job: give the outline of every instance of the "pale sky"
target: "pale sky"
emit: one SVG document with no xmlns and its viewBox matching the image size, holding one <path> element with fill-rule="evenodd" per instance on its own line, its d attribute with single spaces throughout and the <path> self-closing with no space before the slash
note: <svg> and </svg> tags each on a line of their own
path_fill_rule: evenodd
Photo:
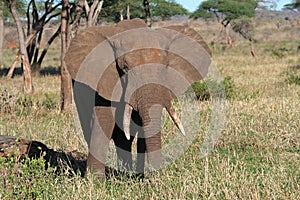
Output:
<svg viewBox="0 0 300 200">
<path fill-rule="evenodd" d="M 192 12 L 195 11 L 203 0 L 174 0 L 178 3 L 182 5 L 187 9 Z M 277 7 L 276 10 L 281 10 L 283 7 L 283 5 L 287 4 L 292 2 L 292 0 L 277 0 L 276 3 L 277 3 Z"/>
</svg>

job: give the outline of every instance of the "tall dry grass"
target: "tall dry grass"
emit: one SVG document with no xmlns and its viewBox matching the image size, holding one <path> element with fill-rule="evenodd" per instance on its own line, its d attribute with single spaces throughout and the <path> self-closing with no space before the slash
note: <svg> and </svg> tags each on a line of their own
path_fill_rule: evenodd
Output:
<svg viewBox="0 0 300 200">
<path fill-rule="evenodd" d="M 238 38 L 231 49 L 224 50 L 219 45 L 214 51 L 214 61 L 223 76 L 231 76 L 235 84 L 235 96 L 226 100 L 226 125 L 222 131 L 222 135 L 209 156 L 203 158 L 199 157 L 199 150 L 209 124 L 211 109 L 211 101 L 198 102 L 200 106 L 199 127 L 199 135 L 184 154 L 168 166 L 159 171 L 147 174 L 144 181 L 124 178 L 119 179 L 115 178 L 102 182 L 93 179 L 92 174 L 88 174 L 85 178 L 65 174 L 57 175 L 50 170 L 44 172 L 42 161 L 20 164 L 0 160 L 0 171 L 7 170 L 6 176 L 0 176 L 0 199 L 142 199 L 300 199 L 300 91 L 300 84 L 285 81 L 291 76 L 300 77 L 300 62 L 297 48 L 300 39 L 294 36 L 294 31 L 300 27 L 288 27 L 282 30 L 281 36 L 277 37 L 276 25 L 272 26 L 270 21 L 267 28 L 257 27 L 257 36 L 262 37 L 268 30 L 271 39 L 265 39 L 255 44 L 258 57 L 257 62 L 251 57 L 249 44 Z M 13 79 L 0 78 L 1 105 L 0 130 L 0 135 L 12 135 L 42 141 L 51 148 L 70 151 L 76 149 L 80 151 L 86 151 L 77 132 L 72 115 L 59 112 L 59 102 L 60 78 L 56 75 L 49 75 L 34 78 L 35 94 L 30 96 L 21 93 L 22 78 L 17 76 Z M 216 24 L 205 25 L 205 23 L 193 22 L 198 31 L 206 38 L 208 43 L 218 36 L 220 25 Z M 171 137 L 176 129 L 171 122 L 166 121 L 164 130 L 165 138 Z M 272 49 L 280 51 L 281 45 L 289 51 L 282 51 L 283 56 L 279 56 Z M 48 66 L 59 66 L 52 63 Z M 285 37 L 292 34 L 292 38 Z M 53 54 L 53 58 L 60 56 Z"/>
</svg>

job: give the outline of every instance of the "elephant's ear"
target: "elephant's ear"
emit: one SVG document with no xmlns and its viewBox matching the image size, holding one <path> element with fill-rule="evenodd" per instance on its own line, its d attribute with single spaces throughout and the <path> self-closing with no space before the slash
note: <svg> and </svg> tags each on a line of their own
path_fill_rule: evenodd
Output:
<svg viewBox="0 0 300 200">
<path fill-rule="evenodd" d="M 108 91 L 108 87 L 112 90 L 114 85 L 119 79 L 119 75 L 115 67 L 115 57 L 114 52 L 108 39 L 117 34 L 130 29 L 138 28 L 147 27 L 144 21 L 140 19 L 133 19 L 131 20 L 125 20 L 115 25 L 105 26 L 99 26 L 91 27 L 87 28 L 79 33 L 76 37 L 72 39 L 71 43 L 64 59 L 65 62 L 72 79 L 83 83 L 98 91 L 99 94 L 105 98 L 110 99 L 112 91 Z M 105 50 L 102 55 L 95 55 L 100 52 L 93 51 L 98 45 L 102 45 Z M 92 60 L 88 60 L 85 58 L 92 58 L 99 58 Z M 94 56 L 90 54 L 95 54 Z M 102 59 L 98 59 L 101 57 Z"/>
<path fill-rule="evenodd" d="M 82 31 L 76 36 L 72 40 L 64 59 L 66 63 L 67 68 L 73 80 L 76 80 L 77 74 L 81 65 L 85 59 L 89 54 L 97 45 L 106 40 L 109 36 L 114 34 L 115 30 L 116 31 L 114 26 L 110 26 L 108 27 L 90 27 Z"/>
<path fill-rule="evenodd" d="M 176 25 L 172 26 L 164 27 L 164 29 L 171 30 L 179 33 L 174 37 L 170 43 L 169 50 L 168 48 L 169 54 L 169 66 L 170 66 L 180 73 L 191 83 L 195 82 L 204 78 L 208 72 L 208 68 L 211 63 L 211 58 L 212 54 L 208 46 L 199 33 L 193 29 L 185 26 Z"/>
</svg>

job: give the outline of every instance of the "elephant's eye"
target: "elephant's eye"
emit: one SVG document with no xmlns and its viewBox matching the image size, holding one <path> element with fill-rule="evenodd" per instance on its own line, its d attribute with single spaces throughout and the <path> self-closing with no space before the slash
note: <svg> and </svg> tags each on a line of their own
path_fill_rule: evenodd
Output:
<svg viewBox="0 0 300 200">
<path fill-rule="evenodd" d="M 123 71 L 127 73 L 129 70 L 128 66 L 126 65 L 124 65 L 122 69 Z"/>
</svg>

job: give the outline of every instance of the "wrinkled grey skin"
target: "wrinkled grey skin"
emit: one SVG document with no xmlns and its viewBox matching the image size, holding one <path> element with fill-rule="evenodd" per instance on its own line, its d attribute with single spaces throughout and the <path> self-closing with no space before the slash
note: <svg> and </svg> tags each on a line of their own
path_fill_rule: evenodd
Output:
<svg viewBox="0 0 300 200">
<path fill-rule="evenodd" d="M 184 91 L 188 85 L 181 83 L 180 76 L 184 78 L 186 82 L 191 83 L 201 79 L 206 75 L 211 55 L 209 48 L 198 33 L 192 29 L 182 26 L 172 26 L 155 30 L 149 29 L 143 21 L 138 19 L 126 20 L 114 26 L 92 27 L 83 31 L 73 39 L 65 59 L 69 71 L 73 80 L 75 100 L 85 138 L 89 146 L 89 152 L 87 164 L 99 177 L 104 177 L 104 168 L 109 140 L 113 139 L 117 149 L 118 156 L 127 170 L 131 170 L 132 166 L 131 147 L 134 136 L 138 132 L 137 150 L 138 154 L 137 173 L 144 173 L 145 154 L 150 165 L 156 169 L 160 168 L 162 163 L 161 150 L 161 117 L 163 107 L 169 112 L 176 125 L 181 125 L 174 114 L 171 101 Z M 180 46 L 180 42 L 171 34 L 175 33 L 179 35 L 184 35 L 190 38 L 202 48 L 197 55 L 195 48 L 190 49 Z M 105 66 L 99 65 L 103 60 L 94 55 L 102 42 L 108 40 L 104 54 L 112 56 L 114 61 Z M 131 117 L 130 128 L 130 140 L 126 139 L 124 131 L 128 112 Z M 181 48 L 190 56 L 184 59 L 171 51 Z M 153 44 L 153 48 L 143 48 L 143 42 Z M 197 61 L 194 65 L 187 61 L 190 57 Z M 181 75 L 175 78 L 171 69 L 176 71 Z M 156 81 L 142 82 L 150 77 Z M 124 34 L 130 30 L 138 31 Z M 128 107 L 132 109 L 132 113 L 127 111 Z M 119 33 L 120 37 L 113 37 Z M 102 70 L 100 75 L 96 74 Z"/>
</svg>

